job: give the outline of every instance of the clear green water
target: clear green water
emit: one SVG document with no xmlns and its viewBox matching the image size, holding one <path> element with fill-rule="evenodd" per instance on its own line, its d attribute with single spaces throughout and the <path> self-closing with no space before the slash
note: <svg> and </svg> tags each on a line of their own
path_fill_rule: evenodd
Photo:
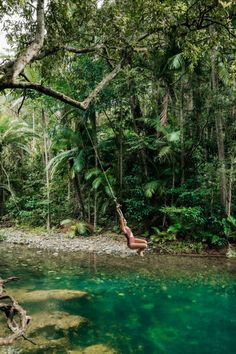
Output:
<svg viewBox="0 0 236 354">
<path fill-rule="evenodd" d="M 67 344 L 56 348 L 40 349 L 33 346 L 23 349 L 22 353 L 70 353 L 70 349 L 75 353 L 80 353 L 83 348 L 100 343 L 120 354 L 130 353 L 207 354 L 220 353 L 232 354 L 236 352 L 236 261 L 195 258 L 159 257 L 151 256 L 143 260 L 135 257 L 131 259 L 121 259 L 83 255 L 65 256 L 59 259 L 49 254 L 45 256 L 21 249 L 7 250 L 1 245 L 0 274 L 2 278 L 12 275 L 19 275 L 22 281 L 9 285 L 9 289 L 20 288 L 27 290 L 48 289 L 76 289 L 88 292 L 88 297 L 65 301 L 25 302 L 24 306 L 32 316 L 38 311 L 62 311 L 87 318 L 88 322 L 82 326 L 65 331 L 48 328 L 39 334 L 48 340 L 66 338 Z M 20 341 L 14 347 L 16 351 L 24 345 Z"/>
</svg>

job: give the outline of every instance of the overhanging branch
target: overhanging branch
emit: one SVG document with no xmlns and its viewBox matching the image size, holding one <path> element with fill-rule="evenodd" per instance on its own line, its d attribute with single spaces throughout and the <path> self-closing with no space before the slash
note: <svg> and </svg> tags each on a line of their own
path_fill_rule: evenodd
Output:
<svg viewBox="0 0 236 354">
<path fill-rule="evenodd" d="M 8 81 L 0 81 L 0 91 L 7 89 L 28 89 L 36 91 L 46 95 L 57 99 L 63 102 L 82 110 L 86 110 L 91 102 L 104 87 L 107 83 L 111 81 L 120 71 L 122 67 L 123 60 L 121 60 L 117 66 L 107 75 L 103 79 L 88 96 L 85 100 L 81 102 L 62 93 L 51 88 L 43 86 L 43 85 L 36 83 L 21 81 L 14 81 L 16 82 Z"/>
<path fill-rule="evenodd" d="M 58 91 L 52 89 L 48 87 L 43 86 L 37 83 L 25 82 L 18 81 L 16 82 L 4 82 L 0 83 L 0 91 L 4 90 L 5 89 L 28 89 L 36 91 L 46 95 L 57 99 L 65 103 L 67 103 L 75 107 L 80 109 L 85 110 L 82 103 Z"/>
<path fill-rule="evenodd" d="M 64 50 L 73 53 L 78 54 L 82 54 L 91 53 L 103 48 L 105 46 L 101 45 L 98 45 L 93 47 L 81 48 L 72 47 L 72 46 L 61 45 L 61 46 L 54 47 L 49 49 L 47 49 L 38 54 L 33 57 L 33 60 L 40 60 L 48 56 L 53 55 L 59 51 Z"/>
<path fill-rule="evenodd" d="M 98 84 L 94 90 L 90 93 L 86 99 L 82 102 L 84 109 L 87 109 L 89 105 L 91 102 L 103 88 L 106 84 L 112 80 L 120 71 L 122 67 L 123 60 L 121 60 L 119 64 Z"/>
</svg>

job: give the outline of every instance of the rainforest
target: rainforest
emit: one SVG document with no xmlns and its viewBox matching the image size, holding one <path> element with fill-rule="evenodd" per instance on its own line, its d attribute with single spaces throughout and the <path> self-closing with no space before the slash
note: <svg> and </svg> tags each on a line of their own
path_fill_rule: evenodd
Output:
<svg viewBox="0 0 236 354">
<path fill-rule="evenodd" d="M 81 301 L 89 307 L 85 317 L 91 317 L 92 322 L 81 329 L 81 343 L 77 342 L 81 328 L 61 327 L 57 318 L 58 334 L 50 322 L 43 330 L 34 332 L 53 340 L 66 336 L 68 352 L 87 352 L 86 346 L 96 345 L 87 353 L 107 351 L 95 343 L 107 343 L 119 353 L 179 353 L 183 347 L 184 353 L 233 353 L 233 327 L 235 323 L 227 307 L 229 331 L 225 340 L 225 350 L 212 340 L 207 350 L 203 344 L 208 338 L 210 322 L 205 322 L 206 337 L 190 340 L 192 346 L 176 345 L 177 338 L 187 342 L 183 329 L 197 331 L 201 323 L 188 324 L 188 314 L 184 311 L 179 335 L 171 319 L 184 302 L 180 282 L 190 298 L 213 296 L 215 284 L 226 287 L 225 282 L 211 274 L 208 283 L 191 283 L 192 271 L 205 266 L 230 273 L 228 301 L 223 290 L 219 290 L 218 306 L 222 311 L 228 306 L 233 306 L 236 229 L 236 3 L 229 0 L 60 0 L 1 0 L 0 5 L 0 239 L 1 243 L 0 278 L 0 299 L 9 288 L 19 288 L 13 295 L 33 313 L 50 311 L 50 306 L 35 300 L 24 302 L 23 292 L 65 289 L 82 292 L 85 288 L 91 296 L 99 296 L 91 307 L 86 296 Z M 56 267 L 61 268 L 66 251 L 69 259 L 85 251 L 89 259 L 108 257 L 106 270 L 95 279 L 90 279 L 87 262 L 79 284 L 75 282 L 76 271 L 65 264 L 65 276 L 57 275 L 51 279 Z M 159 272 L 152 274 L 159 257 L 166 257 L 167 269 L 173 262 L 177 279 L 175 284 L 166 274 L 166 282 L 159 279 Z M 22 333 L 10 313 L 16 313 L 28 322 L 21 309 L 16 306 L 10 312 L 8 302 L 0 305 L 13 333 Z M 118 319 L 120 311 L 126 312 L 133 305 L 129 320 L 121 319 L 121 333 L 133 333 L 133 337 L 125 337 L 125 344 L 119 343 Z M 163 331 L 155 317 L 159 301 L 164 301 L 167 311 L 163 316 Z M 178 266 L 174 257 L 190 264 L 186 277 L 178 276 Z M 137 269 L 138 279 L 121 271 L 123 262 L 132 262 L 131 270 Z M 220 321 L 222 313 L 205 313 L 208 299 L 199 310 L 208 321 L 211 316 Z M 37 264 L 40 258 L 45 263 L 45 256 L 58 262 L 41 271 Z M 71 316 L 77 304 L 76 316 L 84 307 L 67 299 L 70 303 L 66 310 Z M 151 290 L 149 302 L 136 312 L 149 286 Z M 148 310 L 152 315 L 153 326 L 146 330 Z M 109 328 L 109 315 L 114 310 L 114 328 Z M 131 283 L 136 300 L 128 302 Z M 34 249 L 36 260 L 27 255 L 28 249 Z M 122 261 L 114 268 L 112 255 Z M 176 305 L 167 303 L 177 293 Z M 109 273 L 109 265 L 118 271 L 114 276 Z M 141 273 L 147 259 L 147 277 Z M 100 322 L 103 310 L 107 312 L 104 323 Z M 193 316 L 197 317 L 197 305 L 193 303 Z M 50 347 L 47 352 L 58 353 L 62 351 Z M 141 325 L 137 319 L 144 315 L 146 319 Z M 62 297 L 56 311 L 64 306 Z M 167 342 L 172 333 L 176 341 Z M 108 336 L 110 340 L 104 340 L 102 330 Z M 138 346 L 139 330 L 143 338 Z M 100 312 L 96 315 L 92 313 L 97 306 Z M 121 297 L 126 299 L 123 311 Z M 188 257 L 195 257 L 196 261 L 190 262 Z"/>
</svg>

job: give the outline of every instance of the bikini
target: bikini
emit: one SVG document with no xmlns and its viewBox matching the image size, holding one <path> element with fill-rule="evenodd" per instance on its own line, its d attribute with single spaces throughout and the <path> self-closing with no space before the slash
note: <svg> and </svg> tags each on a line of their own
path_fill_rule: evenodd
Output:
<svg viewBox="0 0 236 354">
<path fill-rule="evenodd" d="M 128 247 L 135 239 L 135 238 L 131 230 L 128 226 L 125 226 L 124 229 L 124 233 L 127 240 Z"/>
</svg>

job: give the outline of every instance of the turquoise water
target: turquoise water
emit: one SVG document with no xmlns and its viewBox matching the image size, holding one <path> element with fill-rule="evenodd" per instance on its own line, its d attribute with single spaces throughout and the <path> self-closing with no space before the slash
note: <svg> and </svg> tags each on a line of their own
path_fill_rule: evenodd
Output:
<svg viewBox="0 0 236 354">
<path fill-rule="evenodd" d="M 55 289 L 73 289 L 86 291 L 89 296 L 67 300 L 55 300 L 35 302 L 26 301 L 22 304 L 32 316 L 39 311 L 58 311 L 85 317 L 88 321 L 81 326 L 64 331 L 60 329 L 52 328 L 43 329 L 39 334 L 49 341 L 67 337 L 67 344 L 53 348 L 43 349 L 28 346 L 22 353 L 71 353 L 79 353 L 92 345 L 101 344 L 110 349 L 112 353 L 163 353 L 174 354 L 183 353 L 220 354 L 224 353 L 231 354 L 236 353 L 236 265 L 235 261 L 207 259 L 193 259 L 149 256 L 146 260 L 141 260 L 135 257 L 131 259 L 98 258 L 94 256 L 80 255 L 71 258 L 67 255 L 59 259 L 48 254 L 44 256 L 20 249 L 13 252 L 1 252 L 0 269 L 0 274 L 2 278 L 12 275 L 18 275 L 22 279 L 17 283 L 9 285 L 12 291 L 20 288 L 24 291 Z M 21 348 L 23 343 L 19 342 L 14 348 Z"/>
</svg>

